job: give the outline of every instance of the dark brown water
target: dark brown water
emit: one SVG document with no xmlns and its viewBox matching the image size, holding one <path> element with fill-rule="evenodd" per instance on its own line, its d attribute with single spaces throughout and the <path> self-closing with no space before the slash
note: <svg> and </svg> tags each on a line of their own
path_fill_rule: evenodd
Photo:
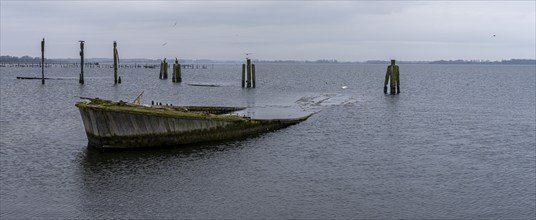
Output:
<svg viewBox="0 0 536 220">
<path fill-rule="evenodd" d="M 536 214 L 536 66 L 453 65 L 400 65 L 402 93 L 396 96 L 384 95 L 382 86 L 386 65 L 257 64 L 257 89 L 247 90 L 240 88 L 240 65 L 216 65 L 214 69 L 185 71 L 182 85 L 160 80 L 156 69 L 120 69 L 123 84 L 114 87 L 112 69 L 86 69 L 86 85 L 80 86 L 77 81 L 78 69 L 46 69 L 46 76 L 68 78 L 64 80 L 51 80 L 42 85 L 39 80 L 17 80 L 15 76 L 39 76 L 40 68 L 0 68 L 0 146 L 0 219 L 24 218 L 132 218 L 136 219 L 189 218 L 202 219 L 241 218 L 372 219 L 416 219 L 534 219 Z M 246 114 L 256 117 L 288 117 L 315 112 L 307 121 L 285 129 L 241 140 L 195 146 L 151 150 L 101 152 L 86 148 L 87 141 L 81 119 L 74 103 L 82 96 L 131 101 L 144 90 L 144 103 L 152 100 L 175 105 L 218 105 L 253 107 Z M 189 86 L 185 83 L 220 85 L 216 87 Z"/>
</svg>

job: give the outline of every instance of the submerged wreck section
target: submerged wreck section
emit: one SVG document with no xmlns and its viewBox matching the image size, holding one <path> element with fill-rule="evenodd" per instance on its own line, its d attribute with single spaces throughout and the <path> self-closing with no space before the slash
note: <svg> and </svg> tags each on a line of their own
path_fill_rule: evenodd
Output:
<svg viewBox="0 0 536 220">
<path fill-rule="evenodd" d="M 79 108 L 88 139 L 88 146 L 99 148 L 128 148 L 174 146 L 203 142 L 233 139 L 286 127 L 306 120 L 309 116 L 291 119 L 271 119 L 267 120 L 253 119 L 230 114 L 245 108 L 227 107 L 185 106 L 149 106 L 137 105 L 124 102 L 116 102 L 95 98 L 82 98 L 90 101 L 77 102 L 75 106 Z"/>
</svg>

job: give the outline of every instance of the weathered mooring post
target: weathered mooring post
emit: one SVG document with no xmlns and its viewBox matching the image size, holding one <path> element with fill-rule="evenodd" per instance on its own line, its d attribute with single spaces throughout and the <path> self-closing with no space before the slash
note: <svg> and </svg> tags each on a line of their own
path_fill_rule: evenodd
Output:
<svg viewBox="0 0 536 220">
<path fill-rule="evenodd" d="M 242 87 L 245 87 L 245 68 L 246 64 L 242 64 L 242 76 L 241 80 L 242 78 L 241 83 Z"/>
<path fill-rule="evenodd" d="M 172 82 L 180 82 L 182 81 L 181 76 L 181 65 L 179 63 L 177 58 L 176 57 L 175 62 L 173 65 L 173 69 Z"/>
<path fill-rule="evenodd" d="M 164 71 L 163 69 L 163 78 L 161 79 L 167 79 L 168 77 L 168 64 L 166 60 L 166 58 L 164 58 L 163 65 L 164 69 L 163 67 Z"/>
<path fill-rule="evenodd" d="M 42 84 L 45 84 L 44 73 L 44 52 L 45 44 L 45 40 L 43 37 L 43 40 L 41 42 L 41 47 L 42 57 L 41 61 L 42 77 Z"/>
<path fill-rule="evenodd" d="M 163 61 L 161 61 L 160 68 L 160 70 L 159 79 L 163 79 L 163 74 L 164 68 L 163 64 L 164 65 Z"/>
<path fill-rule="evenodd" d="M 177 68 L 177 77 L 176 81 L 180 83 L 181 81 L 182 83 L 182 75 L 181 64 L 177 61 L 179 60 L 176 60 Z"/>
<path fill-rule="evenodd" d="M 250 62 L 252 61 L 248 58 L 246 58 L 246 64 L 242 64 L 242 87 L 246 86 L 247 88 L 251 88 L 251 87 L 255 88 L 256 84 L 255 79 L 255 65 Z M 245 82 L 244 83 L 244 78 L 246 78 Z"/>
<path fill-rule="evenodd" d="M 175 63 L 177 62 L 173 63 L 172 68 L 172 82 L 176 82 L 176 79 L 177 75 L 176 70 L 177 64 Z"/>
<path fill-rule="evenodd" d="M 255 64 L 253 64 L 251 65 L 252 73 L 252 87 L 254 88 L 256 87 L 256 83 L 255 68 Z"/>
<path fill-rule="evenodd" d="M 118 69 L 119 57 L 117 49 L 117 44 L 115 40 L 113 43 L 113 50 L 114 68 L 114 84 L 120 84 L 121 82 L 120 77 L 118 80 Z"/>
<path fill-rule="evenodd" d="M 246 84 L 247 84 L 247 88 L 250 88 L 251 86 L 251 61 L 248 57 L 246 60 L 247 75 L 247 79 Z"/>
<path fill-rule="evenodd" d="M 168 65 L 167 61 L 165 61 L 165 66 L 164 79 L 167 79 L 168 78 L 168 74 L 169 64 Z"/>
<path fill-rule="evenodd" d="M 388 66 L 387 71 L 385 76 L 384 87 L 384 94 L 387 94 L 387 85 L 389 81 L 390 89 L 390 94 L 394 95 L 400 93 L 400 84 L 399 69 L 398 65 L 395 64 L 395 59 L 391 60 L 391 65 Z"/>
<path fill-rule="evenodd" d="M 79 81 L 80 84 L 84 84 L 84 77 L 83 73 L 84 61 L 84 42 L 86 42 L 82 40 L 78 42 L 80 42 L 80 51 L 81 63 L 80 65 L 81 69 Z"/>
</svg>

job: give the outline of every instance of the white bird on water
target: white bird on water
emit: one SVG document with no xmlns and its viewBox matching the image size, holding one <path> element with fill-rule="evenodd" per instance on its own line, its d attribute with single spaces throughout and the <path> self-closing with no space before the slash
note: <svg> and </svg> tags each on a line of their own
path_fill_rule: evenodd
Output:
<svg viewBox="0 0 536 220">
<path fill-rule="evenodd" d="M 340 88 L 344 89 L 349 88 L 347 86 L 343 86 Z"/>
</svg>

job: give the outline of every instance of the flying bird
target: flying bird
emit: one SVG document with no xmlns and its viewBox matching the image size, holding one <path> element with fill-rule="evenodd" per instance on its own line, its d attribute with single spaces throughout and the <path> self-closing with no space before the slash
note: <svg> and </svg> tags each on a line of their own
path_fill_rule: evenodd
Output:
<svg viewBox="0 0 536 220">
<path fill-rule="evenodd" d="M 162 46 L 163 46 L 167 45 L 167 41 L 166 43 L 162 44 Z"/>
<path fill-rule="evenodd" d="M 176 21 L 173 26 L 174 28 L 177 24 L 177 23 Z"/>
<path fill-rule="evenodd" d="M 496 37 L 495 33 L 493 36 L 494 37 Z"/>
</svg>

